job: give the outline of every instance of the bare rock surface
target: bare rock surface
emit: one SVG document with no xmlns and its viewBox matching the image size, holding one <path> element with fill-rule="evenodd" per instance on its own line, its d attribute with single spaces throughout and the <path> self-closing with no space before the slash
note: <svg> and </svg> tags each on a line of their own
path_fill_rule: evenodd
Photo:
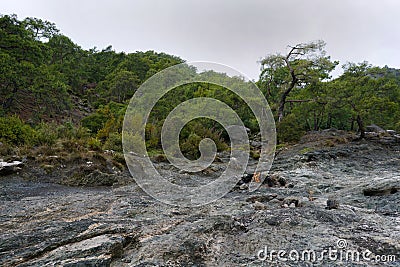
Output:
<svg viewBox="0 0 400 267">
<path fill-rule="evenodd" d="M 286 182 L 270 187 L 267 182 L 254 192 L 235 188 L 224 197 L 206 206 L 191 208 L 168 206 L 153 199 L 145 193 L 133 182 L 123 186 L 105 187 L 71 187 L 37 179 L 31 181 L 16 174 L 0 178 L 0 266 L 313 266 L 400 266 L 400 172 L 400 148 L 369 141 L 348 142 L 330 147 L 316 145 L 310 141 L 279 151 L 269 176 L 283 177 Z M 345 249 L 371 252 L 371 256 L 382 255 L 393 255 L 396 261 L 385 263 L 376 261 L 340 262 L 324 258 L 318 261 L 263 261 L 258 252 L 266 247 L 270 250 L 314 250 L 318 253 L 331 247 L 337 249 L 338 240 L 347 242 Z M 214 163 L 206 173 L 181 173 L 166 162 L 157 163 L 158 170 L 172 182 L 190 186 L 207 183 L 217 178 L 226 166 L 225 162 Z M 341 204 L 327 210 L 327 201 L 333 199 Z M 254 169 L 256 162 L 252 160 L 248 167 L 248 174 Z"/>
</svg>

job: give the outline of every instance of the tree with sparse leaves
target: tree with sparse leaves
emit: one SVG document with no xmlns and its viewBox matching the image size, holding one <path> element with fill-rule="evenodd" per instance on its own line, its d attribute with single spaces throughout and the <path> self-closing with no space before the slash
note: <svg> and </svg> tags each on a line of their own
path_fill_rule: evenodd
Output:
<svg viewBox="0 0 400 267">
<path fill-rule="evenodd" d="M 267 98 L 277 102 L 277 114 L 278 122 L 283 120 L 287 99 L 293 90 L 298 90 L 304 88 L 309 85 L 329 78 L 329 74 L 339 62 L 332 62 L 329 56 L 326 56 L 324 41 L 318 41 L 303 44 L 298 44 L 294 46 L 289 46 L 289 51 L 285 56 L 279 53 L 270 55 L 261 60 L 261 71 L 259 83 L 266 92 Z"/>
</svg>

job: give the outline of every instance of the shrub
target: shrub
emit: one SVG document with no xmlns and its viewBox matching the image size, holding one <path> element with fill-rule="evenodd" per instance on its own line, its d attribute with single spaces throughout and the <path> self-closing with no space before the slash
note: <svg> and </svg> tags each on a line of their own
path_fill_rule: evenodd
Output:
<svg viewBox="0 0 400 267">
<path fill-rule="evenodd" d="M 74 130 L 74 126 L 71 122 L 67 122 L 63 124 L 58 126 L 57 129 L 57 131 L 58 137 L 63 138 L 68 138 L 70 139 L 75 135 Z"/>
<path fill-rule="evenodd" d="M 9 117 L 0 117 L 0 141 L 15 145 L 32 144 L 34 143 L 35 131 L 28 125 L 23 122 L 19 117 L 15 116 Z"/>
<path fill-rule="evenodd" d="M 58 137 L 57 126 L 53 124 L 47 124 L 42 122 L 37 126 L 36 127 L 36 144 L 43 145 L 50 145 L 48 146 L 54 145 Z"/>
<path fill-rule="evenodd" d="M 87 142 L 87 147 L 92 150 L 99 151 L 101 150 L 102 146 L 102 144 L 100 140 L 96 138 L 89 138 Z"/>
<path fill-rule="evenodd" d="M 290 114 L 285 117 L 284 117 L 282 121 L 277 124 L 277 129 L 278 139 L 279 143 L 288 142 L 298 142 L 305 133 L 304 127 L 303 127 L 302 123 L 298 120 L 294 114 Z"/>
<path fill-rule="evenodd" d="M 76 152 L 82 152 L 86 151 L 86 145 L 85 140 L 81 139 L 64 139 L 66 140 L 62 140 L 61 145 L 62 143 L 63 150 L 69 152 L 69 153 Z"/>
<path fill-rule="evenodd" d="M 395 126 L 395 130 L 400 133 L 400 120 Z"/>
<path fill-rule="evenodd" d="M 225 131 L 218 131 L 213 128 L 209 126 L 207 127 L 206 123 L 209 122 L 208 120 L 198 121 L 195 120 L 188 123 L 182 130 L 180 134 L 180 138 L 181 144 L 182 144 L 188 140 L 190 136 L 194 133 L 202 139 L 207 138 L 209 138 L 213 140 L 216 146 L 218 151 L 223 151 L 228 149 L 228 145 L 227 144 L 222 136 L 223 132 Z"/>
<path fill-rule="evenodd" d="M 111 150 L 119 152 L 121 152 L 123 151 L 122 144 L 122 135 L 119 133 L 110 133 L 103 147 L 104 150 Z"/>
<path fill-rule="evenodd" d="M 256 160 L 257 160 L 259 159 L 261 155 L 260 156 L 260 151 L 256 151 L 252 150 L 250 152 L 250 157 L 251 157 Z"/>
<path fill-rule="evenodd" d="M 113 161 L 114 165 L 115 165 L 121 169 L 120 167 L 125 165 L 126 165 L 125 158 L 123 153 L 122 153 L 117 152 L 113 154 Z M 119 164 L 116 164 L 117 163 Z"/>
<path fill-rule="evenodd" d="M 82 119 L 81 124 L 82 122 L 82 126 L 83 126 L 90 130 L 90 132 L 94 134 L 98 132 L 105 124 L 107 120 L 107 118 L 103 115 L 98 113 L 94 113 Z"/>
<path fill-rule="evenodd" d="M 16 150 L 15 152 L 15 147 L 12 146 L 12 145 L 5 143 L 0 143 L 0 156 L 6 156 L 10 155 L 15 154 Z"/>
<path fill-rule="evenodd" d="M 90 134 L 90 130 L 87 128 L 83 126 L 77 126 L 79 127 L 75 128 L 74 134 L 75 138 L 81 139 L 85 139 L 89 138 Z"/>
<path fill-rule="evenodd" d="M 202 138 L 195 133 L 191 133 L 187 139 L 181 144 L 181 150 L 183 154 L 187 157 L 191 159 L 196 159 L 200 157 L 199 144 L 202 139 Z"/>
</svg>

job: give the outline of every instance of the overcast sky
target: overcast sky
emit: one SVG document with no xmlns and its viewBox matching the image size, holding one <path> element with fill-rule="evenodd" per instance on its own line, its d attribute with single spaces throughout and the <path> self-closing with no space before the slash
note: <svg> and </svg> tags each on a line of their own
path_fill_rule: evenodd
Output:
<svg viewBox="0 0 400 267">
<path fill-rule="evenodd" d="M 17 14 L 19 18 L 34 17 L 45 19 L 55 23 L 62 32 L 85 49 L 96 47 L 100 49 L 112 45 L 115 50 L 129 52 L 153 50 L 176 55 L 185 60 L 192 61 L 200 60 L 218 62 L 232 67 L 247 75 L 252 79 L 257 79 L 260 67 L 258 61 L 267 54 L 279 52 L 284 53 L 289 45 L 321 39 L 327 43 L 327 54 L 341 63 L 368 61 L 374 65 L 400 68 L 400 0 L 338 0 L 334 1 L 322 0 L 240 0 L 111 0 L 70 0 L 66 1 L 44 0 L 1 0 L 0 5 L 0 14 Z"/>
</svg>

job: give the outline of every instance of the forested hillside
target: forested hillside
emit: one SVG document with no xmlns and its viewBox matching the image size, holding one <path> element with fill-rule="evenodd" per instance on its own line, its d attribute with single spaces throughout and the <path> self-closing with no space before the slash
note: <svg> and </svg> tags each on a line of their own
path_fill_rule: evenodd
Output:
<svg viewBox="0 0 400 267">
<path fill-rule="evenodd" d="M 400 70 L 385 67 L 381 68 L 372 66 L 367 62 L 357 63 L 347 63 L 343 65 L 344 73 L 336 79 L 331 79 L 330 72 L 340 63 L 332 61 L 326 54 L 324 42 L 319 41 L 293 46 L 286 55 L 276 54 L 269 55 L 261 61 L 262 68 L 259 83 L 277 117 L 278 133 L 282 141 L 295 141 L 306 131 L 333 128 L 359 132 L 362 138 L 367 124 L 376 124 L 387 129 L 400 130 Z"/>
<path fill-rule="evenodd" d="M 152 51 L 131 53 L 115 52 L 110 46 L 101 50 L 96 48 L 85 50 L 61 33 L 53 23 L 34 18 L 19 19 L 14 15 L 1 15 L 0 22 L 0 139 L 4 146 L 24 146 L 53 145 L 63 140 L 75 140 L 85 149 L 122 151 L 121 140 L 122 121 L 127 104 L 137 88 L 147 79 L 162 69 L 185 61 L 178 57 Z M 359 64 L 347 63 L 341 76 L 331 80 L 331 72 L 340 63 L 331 60 L 325 51 L 325 44 L 321 41 L 292 46 L 286 55 L 270 54 L 260 62 L 261 70 L 258 85 L 265 95 L 276 117 L 279 143 L 297 141 L 306 131 L 333 128 L 360 132 L 361 138 L 366 125 L 374 123 L 385 128 L 400 131 L 400 71 L 387 67 L 381 68 L 372 66 L 365 62 Z M 238 97 L 227 90 L 214 85 L 198 83 L 180 87 L 177 93 L 166 95 L 155 108 L 147 126 L 146 139 L 150 148 L 156 151 L 161 148 L 160 135 L 162 123 L 169 111 L 179 103 L 193 97 L 208 96 L 222 100 L 236 110 L 253 134 L 257 132 L 257 123 L 250 111 Z M 226 149 L 229 141 L 221 127 L 212 121 L 202 119 L 191 122 L 181 133 L 182 150 L 189 156 L 198 157 L 197 144 L 203 137 L 210 137 L 216 140 L 219 150 Z M 2 154 L 9 150 L 3 148 Z"/>
</svg>

